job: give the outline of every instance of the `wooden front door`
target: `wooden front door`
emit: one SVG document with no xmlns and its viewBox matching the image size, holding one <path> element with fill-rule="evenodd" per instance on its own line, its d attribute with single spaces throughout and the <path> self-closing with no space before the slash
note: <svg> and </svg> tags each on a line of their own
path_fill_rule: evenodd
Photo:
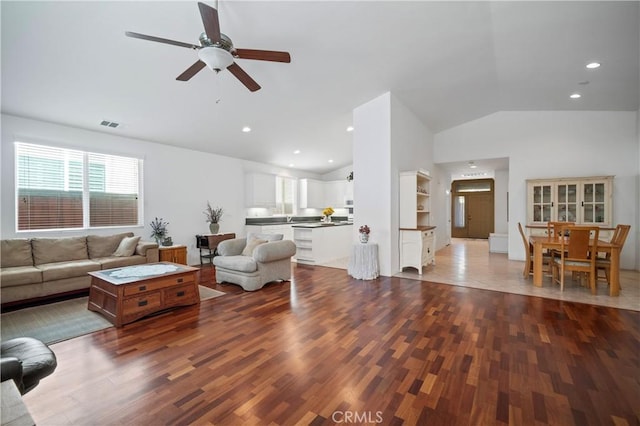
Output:
<svg viewBox="0 0 640 426">
<path fill-rule="evenodd" d="M 452 226 L 452 237 L 457 238 L 473 238 L 488 239 L 490 233 L 494 232 L 494 202 L 493 179 L 454 181 L 452 185 L 452 216 L 451 220 Z"/>
</svg>

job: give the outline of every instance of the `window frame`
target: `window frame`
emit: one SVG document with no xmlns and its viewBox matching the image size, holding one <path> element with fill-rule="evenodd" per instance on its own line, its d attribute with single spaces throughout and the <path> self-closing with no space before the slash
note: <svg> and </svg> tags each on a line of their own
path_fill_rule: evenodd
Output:
<svg viewBox="0 0 640 426">
<path fill-rule="evenodd" d="M 14 204 L 14 228 L 17 233 L 76 231 L 84 231 L 98 229 L 131 228 L 144 226 L 144 159 L 130 154 L 121 154 L 102 152 L 69 146 L 60 145 L 39 141 L 31 141 L 27 138 L 17 138 L 14 142 Z M 20 208 L 21 196 L 20 191 L 24 189 L 20 185 L 21 168 L 20 159 L 21 152 L 20 144 L 27 147 L 32 146 L 52 150 L 63 156 L 67 152 L 79 153 L 82 160 L 81 174 L 82 186 L 81 194 L 82 212 L 82 225 L 75 227 L 53 227 L 20 229 Z M 96 190 L 89 185 L 89 177 L 92 163 L 89 159 L 93 156 L 104 157 L 114 157 L 118 159 L 125 159 L 131 163 L 135 162 L 137 169 L 137 189 L 136 202 L 135 223 L 121 224 L 112 224 L 91 226 L 91 213 L 92 191 L 95 199 Z M 63 178 L 68 179 L 69 175 Z M 119 194 L 117 191 L 112 194 Z"/>
</svg>

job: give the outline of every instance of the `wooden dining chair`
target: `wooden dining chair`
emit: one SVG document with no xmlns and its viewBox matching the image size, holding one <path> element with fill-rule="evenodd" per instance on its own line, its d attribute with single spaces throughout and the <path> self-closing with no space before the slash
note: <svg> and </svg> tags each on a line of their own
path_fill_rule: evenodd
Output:
<svg viewBox="0 0 640 426">
<path fill-rule="evenodd" d="M 518 222 L 518 229 L 520 233 L 524 245 L 525 253 L 525 264 L 523 272 L 523 275 L 525 278 L 533 274 L 533 247 L 528 240 L 523 230 L 523 228 L 520 222 Z M 551 257 L 548 253 L 543 253 L 543 271 L 550 272 L 550 265 Z"/>
<path fill-rule="evenodd" d="M 609 251 L 604 258 L 597 258 L 596 261 L 597 274 L 597 279 L 604 278 L 610 286 L 611 253 Z M 630 225 L 617 225 L 613 235 L 610 241 L 613 244 L 620 245 L 620 253 L 623 248 L 631 227 Z M 600 271 L 604 271 L 604 276 L 600 276 L 599 273 Z"/>
<path fill-rule="evenodd" d="M 554 254 L 552 261 L 552 271 L 553 281 L 560 284 L 561 292 L 564 288 L 565 273 L 569 271 L 579 273 L 582 285 L 584 282 L 584 277 L 588 275 L 589 281 L 589 286 L 593 295 L 596 291 L 596 261 L 597 245 L 600 228 L 593 226 L 564 226 L 562 228 L 568 235 L 560 240 L 561 244 L 560 250 Z"/>
<path fill-rule="evenodd" d="M 547 235 L 551 237 L 556 237 L 561 235 L 561 229 L 566 226 L 574 226 L 576 222 L 560 222 L 550 221 L 548 222 L 547 223 Z"/>
</svg>

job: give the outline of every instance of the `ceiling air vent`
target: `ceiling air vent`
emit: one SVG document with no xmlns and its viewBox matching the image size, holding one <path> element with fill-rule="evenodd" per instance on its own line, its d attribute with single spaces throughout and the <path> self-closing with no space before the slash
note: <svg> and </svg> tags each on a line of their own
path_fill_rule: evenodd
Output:
<svg viewBox="0 0 640 426">
<path fill-rule="evenodd" d="M 120 124 L 116 122 L 112 122 L 104 120 L 99 124 L 106 127 L 117 128 Z"/>
</svg>

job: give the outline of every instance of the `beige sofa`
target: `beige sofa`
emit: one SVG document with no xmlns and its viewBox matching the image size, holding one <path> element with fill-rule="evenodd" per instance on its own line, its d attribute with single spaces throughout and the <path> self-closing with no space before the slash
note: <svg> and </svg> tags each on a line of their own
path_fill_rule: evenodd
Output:
<svg viewBox="0 0 640 426">
<path fill-rule="evenodd" d="M 90 288 L 90 278 L 88 272 L 118 267 L 155 262 L 159 259 L 158 245 L 154 242 L 142 242 L 131 233 L 122 233 L 117 235 L 103 236 L 92 235 L 77 237 L 54 238 L 10 239 L 0 241 L 0 279 L 1 301 L 3 305 L 14 302 L 38 298 Z"/>
</svg>

